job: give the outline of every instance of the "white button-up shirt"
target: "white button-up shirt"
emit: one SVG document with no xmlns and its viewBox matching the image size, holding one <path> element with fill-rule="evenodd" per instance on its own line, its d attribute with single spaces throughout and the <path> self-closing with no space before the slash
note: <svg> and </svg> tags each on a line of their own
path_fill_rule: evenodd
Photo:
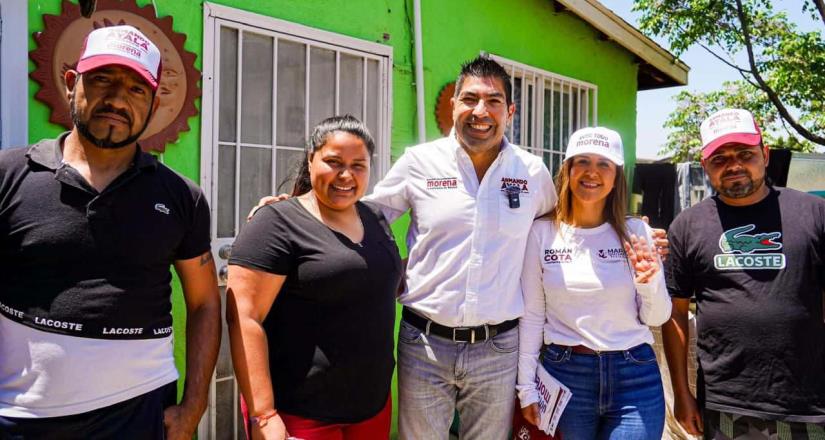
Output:
<svg viewBox="0 0 825 440">
<path fill-rule="evenodd" d="M 519 281 L 527 238 L 533 219 L 551 210 L 557 199 L 549 171 L 539 158 L 504 140 L 499 154 L 480 182 L 469 156 L 452 134 L 445 138 L 408 148 L 367 199 L 382 205 L 385 216 L 391 221 L 411 209 L 411 222 L 407 239 L 409 252 L 406 276 L 407 288 L 398 299 L 401 303 L 437 323 L 451 327 L 461 327 L 500 323 L 520 317 L 525 310 Z M 519 188 L 519 207 L 510 207 L 506 189 L 509 185 Z"/>
</svg>

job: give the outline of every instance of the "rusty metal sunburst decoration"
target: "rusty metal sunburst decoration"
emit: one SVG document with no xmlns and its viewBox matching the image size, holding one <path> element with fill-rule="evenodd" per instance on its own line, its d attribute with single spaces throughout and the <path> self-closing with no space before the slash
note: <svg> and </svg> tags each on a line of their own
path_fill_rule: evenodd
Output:
<svg viewBox="0 0 825 440">
<path fill-rule="evenodd" d="M 31 51 L 29 56 L 37 67 L 29 76 L 41 86 L 34 97 L 51 108 L 50 121 L 71 129 L 72 123 L 65 89 L 64 76 L 65 70 L 75 68 L 83 40 L 91 30 L 106 26 L 129 24 L 139 29 L 158 46 L 161 52 L 163 68 L 158 93 L 160 104 L 144 134 L 139 141 L 144 150 L 164 151 L 167 143 L 173 143 L 178 139 L 179 133 L 190 130 L 188 119 L 198 113 L 194 102 L 202 94 L 199 86 L 200 72 L 193 66 L 197 55 L 184 49 L 186 35 L 173 30 L 171 17 L 157 18 L 155 8 L 150 4 L 141 8 L 132 0 L 97 0 L 90 18 L 83 18 L 79 6 L 66 0 L 62 0 L 60 15 L 43 15 L 44 31 L 33 34 L 38 47 Z"/>
<path fill-rule="evenodd" d="M 435 113 L 439 129 L 444 136 L 448 135 L 453 126 L 452 109 L 450 99 L 454 96 L 455 90 L 455 82 L 450 82 L 445 85 L 440 92 L 437 98 Z"/>
<path fill-rule="evenodd" d="M 96 0 L 79 0 L 79 4 L 82 16 L 90 19 L 96 8 Z"/>
</svg>

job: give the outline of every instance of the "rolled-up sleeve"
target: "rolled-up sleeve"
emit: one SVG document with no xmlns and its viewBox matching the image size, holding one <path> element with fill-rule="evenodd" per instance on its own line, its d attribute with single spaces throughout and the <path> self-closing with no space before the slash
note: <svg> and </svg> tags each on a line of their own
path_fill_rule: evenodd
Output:
<svg viewBox="0 0 825 440">
<path fill-rule="evenodd" d="M 372 193 L 363 199 L 372 202 L 378 206 L 384 216 L 390 223 L 402 215 L 411 208 L 408 195 L 408 184 L 410 176 L 409 170 L 411 159 L 409 153 L 405 152 L 393 165 L 385 177 L 375 185 Z"/>
</svg>

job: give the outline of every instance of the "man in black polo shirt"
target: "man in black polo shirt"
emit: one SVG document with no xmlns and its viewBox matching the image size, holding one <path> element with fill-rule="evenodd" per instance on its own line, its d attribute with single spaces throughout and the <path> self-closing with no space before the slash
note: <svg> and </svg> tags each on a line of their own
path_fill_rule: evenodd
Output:
<svg viewBox="0 0 825 440">
<path fill-rule="evenodd" d="M 65 78 L 74 127 L 56 140 L 43 140 L 27 148 L 0 151 L 0 342 L 0 438 L 157 438 L 190 439 L 205 409 L 209 383 L 217 355 L 220 333 L 220 301 L 210 249 L 209 211 L 201 189 L 142 152 L 136 142 L 148 124 L 159 101 L 156 95 L 160 73 L 160 52 L 150 40 L 130 25 L 96 29 L 87 36 L 76 70 L 67 70 Z M 172 263 L 182 283 L 187 311 L 187 375 L 182 402 L 175 406 L 177 373 L 173 357 L 170 270 Z"/>
<path fill-rule="evenodd" d="M 773 187 L 765 181 L 768 152 L 750 112 L 728 108 L 712 115 L 701 126 L 703 146 L 702 164 L 717 194 L 680 214 L 669 228 L 671 263 L 667 281 L 673 300 L 673 317 L 662 329 L 674 392 L 674 415 L 689 434 L 704 433 L 705 439 L 825 439 L 825 324 L 823 320 L 823 294 L 825 290 L 825 200 L 786 188 Z M 686 368 L 688 304 L 692 296 L 697 301 L 698 404 L 689 391 Z"/>
</svg>

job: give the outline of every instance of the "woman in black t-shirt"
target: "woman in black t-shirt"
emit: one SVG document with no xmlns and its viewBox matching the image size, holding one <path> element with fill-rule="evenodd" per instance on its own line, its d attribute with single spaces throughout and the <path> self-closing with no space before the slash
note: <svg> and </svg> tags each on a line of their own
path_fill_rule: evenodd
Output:
<svg viewBox="0 0 825 440">
<path fill-rule="evenodd" d="M 230 257 L 227 291 L 227 317 L 233 362 L 237 379 L 248 409 L 248 432 L 251 438 L 284 439 L 289 434 L 307 440 L 327 438 L 362 439 L 388 438 L 391 418 L 390 385 L 394 367 L 393 336 L 396 291 L 402 274 L 398 250 L 381 211 L 358 201 L 368 188 L 370 161 L 375 145 L 366 127 L 350 115 L 323 120 L 314 130 L 291 199 L 261 208 L 239 234 Z"/>
</svg>

